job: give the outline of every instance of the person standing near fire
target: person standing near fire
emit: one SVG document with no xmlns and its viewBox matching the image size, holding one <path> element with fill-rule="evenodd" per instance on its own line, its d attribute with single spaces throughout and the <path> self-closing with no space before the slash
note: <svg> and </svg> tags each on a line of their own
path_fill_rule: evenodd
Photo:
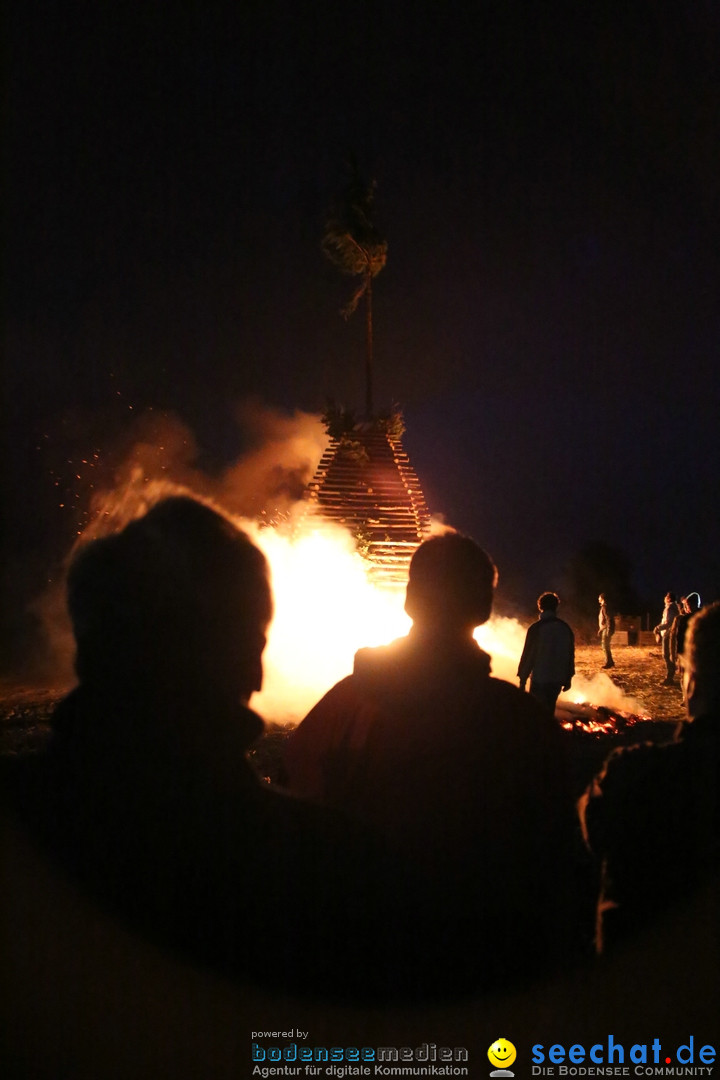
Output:
<svg viewBox="0 0 720 1080">
<path fill-rule="evenodd" d="M 668 591 L 665 596 L 663 615 L 661 621 L 654 629 L 655 636 L 661 642 L 663 657 L 666 667 L 666 677 L 663 685 L 671 686 L 675 684 L 675 674 L 676 666 L 672 656 L 672 626 L 680 611 L 673 592 Z"/>
<path fill-rule="evenodd" d="M 600 639 L 605 658 L 604 669 L 610 669 L 615 666 L 611 648 L 611 639 L 614 633 L 614 616 L 612 615 L 608 606 L 605 594 L 601 593 L 598 597 L 599 606 L 600 604 L 598 619 L 598 635 Z"/>
<path fill-rule="evenodd" d="M 530 693 L 553 712 L 560 692 L 569 690 L 575 672 L 574 659 L 574 635 L 569 625 L 556 615 L 560 600 L 556 593 L 547 591 L 541 594 L 537 601 L 539 617 L 528 629 L 518 671 L 520 689 L 524 691 L 530 677 Z"/>
<path fill-rule="evenodd" d="M 486 985 L 497 985 L 525 973 L 563 964 L 590 942 L 593 920 L 584 864 L 576 862 L 577 818 L 564 734 L 546 707 L 508 682 L 491 677 L 491 659 L 474 640 L 474 629 L 490 619 L 497 574 L 493 561 L 470 537 L 452 533 L 425 540 L 415 552 L 410 565 L 405 607 L 413 623 L 408 635 L 386 646 L 362 649 L 355 655 L 354 672 L 330 689 L 288 738 L 284 761 L 291 792 L 333 806 L 376 828 L 391 850 L 406 856 L 425 878 L 423 901 L 444 908 L 446 923 L 464 938 L 470 956 L 481 957 Z"/>
</svg>

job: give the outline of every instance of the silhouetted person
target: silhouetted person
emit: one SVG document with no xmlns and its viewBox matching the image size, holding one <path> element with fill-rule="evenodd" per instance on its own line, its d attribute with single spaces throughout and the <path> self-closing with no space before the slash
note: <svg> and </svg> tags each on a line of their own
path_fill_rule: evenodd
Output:
<svg viewBox="0 0 720 1080">
<path fill-rule="evenodd" d="M 448 910 L 448 923 L 461 928 L 487 971 L 506 976 L 528 967 L 559 961 L 573 939 L 583 915 L 578 911 L 573 855 L 578 829 L 566 765 L 563 733 L 545 707 L 517 688 L 490 676 L 490 658 L 474 641 L 473 630 L 490 617 L 497 573 L 491 559 L 470 538 L 452 533 L 425 541 L 411 559 L 405 609 L 414 622 L 408 636 L 384 647 L 358 651 L 353 674 L 335 685 L 306 717 L 289 740 L 285 760 L 292 790 L 339 807 L 379 827 L 396 850 L 410 853 L 427 874 L 427 896 L 443 898 Z"/>
<path fill-rule="evenodd" d="M 431 961 L 424 982 L 413 934 L 421 933 L 403 889 L 409 874 L 390 862 L 368 832 L 330 812 L 271 791 L 259 782 L 244 756 L 264 725 L 246 702 L 262 681 L 262 653 L 273 606 L 265 557 L 228 519 L 192 498 L 178 497 L 165 500 L 116 535 L 90 542 L 81 550 L 69 572 L 69 605 L 76 637 L 78 686 L 56 709 L 48 753 L 22 767 L 14 778 L 16 804 L 51 856 L 105 906 L 157 941 L 179 947 L 196 959 L 285 988 L 341 995 L 392 995 L 429 991 L 433 963 L 444 961 L 428 932 Z M 451 965 L 444 985 L 442 968 L 438 986 L 452 985 Z"/>
<path fill-rule="evenodd" d="M 569 625 L 557 616 L 559 597 L 553 592 L 544 592 L 537 600 L 539 619 L 528 628 L 518 670 L 519 686 L 523 691 L 530 677 L 530 693 L 553 712 L 560 692 L 569 690 L 575 672 L 574 659 L 574 635 Z"/>
<path fill-rule="evenodd" d="M 665 745 L 644 745 L 621 749 L 612 754 L 582 801 L 581 807 L 588 844 L 604 862 L 603 884 L 598 907 L 601 922 L 600 946 L 645 926 L 656 913 L 680 900 L 696 887 L 717 878 L 720 856 L 720 602 L 692 616 L 685 641 L 683 673 L 688 721 L 680 724 L 673 742 Z"/>
<path fill-rule="evenodd" d="M 663 613 L 661 621 L 653 630 L 662 645 L 663 658 L 666 666 L 666 677 L 663 685 L 675 685 L 675 665 L 672 658 L 672 646 L 671 631 L 674 620 L 680 613 L 674 593 L 669 592 L 665 595 Z"/>
<path fill-rule="evenodd" d="M 694 592 L 681 599 L 679 613 L 674 620 L 670 632 L 670 649 L 671 659 L 676 669 L 682 677 L 684 643 L 686 634 L 690 619 L 700 609 L 701 599 L 698 593 Z"/>
<path fill-rule="evenodd" d="M 611 639 L 614 633 L 614 617 L 610 611 L 604 592 L 598 595 L 599 608 L 598 619 L 598 635 L 600 638 L 605 659 L 604 668 L 609 669 L 615 666 L 611 648 Z"/>
</svg>

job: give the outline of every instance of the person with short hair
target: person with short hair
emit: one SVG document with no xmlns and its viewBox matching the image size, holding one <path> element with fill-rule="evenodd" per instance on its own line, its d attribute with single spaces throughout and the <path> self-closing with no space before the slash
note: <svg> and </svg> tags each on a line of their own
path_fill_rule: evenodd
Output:
<svg viewBox="0 0 720 1080">
<path fill-rule="evenodd" d="M 292 791 L 321 802 L 347 801 L 352 782 L 353 767 L 358 755 L 364 754 L 372 713 L 364 705 L 364 675 L 381 665 L 407 674 L 416 668 L 418 677 L 433 681 L 434 692 L 452 693 L 454 679 L 462 679 L 462 684 L 483 685 L 490 674 L 491 660 L 473 638 L 474 628 L 486 622 L 490 616 L 498 571 L 489 556 L 471 538 L 450 532 L 427 540 L 416 549 L 410 564 L 404 609 L 414 622 L 409 634 L 386 647 L 360 649 L 355 656 L 353 675 L 335 685 L 309 713 L 289 738 L 284 760 Z"/>
<path fill-rule="evenodd" d="M 448 922 L 465 934 L 470 952 L 480 957 L 491 982 L 515 977 L 521 972 L 567 961 L 587 931 L 574 858 L 577 824 L 563 732 L 545 707 L 509 683 L 491 677 L 491 660 L 474 639 L 474 629 L 490 618 L 497 573 L 492 560 L 471 538 L 449 533 L 423 542 L 411 560 L 405 607 L 413 622 L 409 635 L 383 647 L 362 649 L 356 654 L 353 673 L 330 689 L 291 735 L 284 755 L 290 788 L 297 793 L 338 807 L 378 828 L 392 850 L 405 853 L 424 872 L 426 902 L 444 908 Z"/>
<path fill-rule="evenodd" d="M 539 619 L 528 628 L 518 670 L 520 690 L 524 690 L 530 677 L 530 693 L 553 712 L 560 692 L 569 690 L 575 673 L 574 658 L 574 635 L 569 625 L 556 615 L 560 601 L 556 593 L 548 591 L 541 594 L 537 601 Z"/>
<path fill-rule="evenodd" d="M 599 949 L 603 948 L 647 925 L 661 910 L 669 908 L 698 887 L 717 879 L 720 863 L 720 815 L 717 808 L 720 785 L 720 602 L 694 613 L 685 638 L 683 672 L 687 717 L 678 727 L 673 742 L 660 745 L 646 744 L 618 749 L 608 759 L 603 770 L 588 789 L 579 805 L 587 843 L 603 863 L 603 880 L 598 902 Z"/>
</svg>

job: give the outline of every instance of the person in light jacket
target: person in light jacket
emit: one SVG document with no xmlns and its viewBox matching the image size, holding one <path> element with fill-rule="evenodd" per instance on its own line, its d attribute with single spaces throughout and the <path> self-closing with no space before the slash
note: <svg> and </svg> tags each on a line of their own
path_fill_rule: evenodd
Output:
<svg viewBox="0 0 720 1080">
<path fill-rule="evenodd" d="M 672 657 L 672 636 L 671 632 L 673 624 L 680 612 L 674 593 L 669 592 L 665 595 L 663 615 L 661 621 L 654 629 L 655 636 L 660 638 L 662 644 L 663 656 L 666 667 L 666 677 L 663 685 L 675 685 L 675 677 L 676 665 Z"/>
</svg>

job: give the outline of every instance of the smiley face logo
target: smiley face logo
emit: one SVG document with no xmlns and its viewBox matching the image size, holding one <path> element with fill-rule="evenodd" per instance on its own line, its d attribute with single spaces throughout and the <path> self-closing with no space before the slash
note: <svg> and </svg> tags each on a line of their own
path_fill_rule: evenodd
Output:
<svg viewBox="0 0 720 1080">
<path fill-rule="evenodd" d="M 514 1063 L 517 1055 L 515 1046 L 508 1040 L 503 1038 L 499 1038 L 488 1048 L 488 1057 L 490 1062 L 496 1069 L 505 1070 Z"/>
</svg>

